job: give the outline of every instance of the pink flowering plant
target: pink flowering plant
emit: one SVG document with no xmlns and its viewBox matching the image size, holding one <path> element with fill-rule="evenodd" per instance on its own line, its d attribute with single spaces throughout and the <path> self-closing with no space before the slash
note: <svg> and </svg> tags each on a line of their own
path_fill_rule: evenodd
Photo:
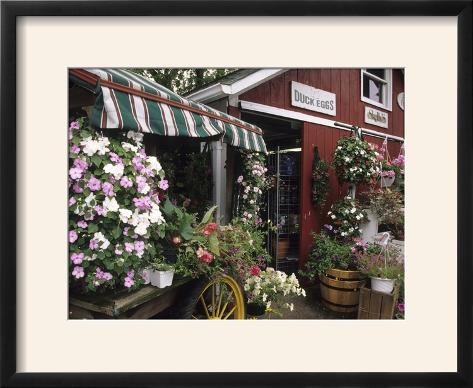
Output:
<svg viewBox="0 0 473 388">
<path fill-rule="evenodd" d="M 267 169 L 265 165 L 265 155 L 258 153 L 245 151 L 241 151 L 243 162 L 243 173 L 238 177 L 236 182 L 238 186 L 238 204 L 236 212 L 238 217 L 245 223 L 260 225 L 262 221 L 260 217 L 260 211 L 265 190 L 269 187 L 269 181 L 267 175 Z"/>
<path fill-rule="evenodd" d="M 70 123 L 69 134 L 69 233 L 69 269 L 71 286 L 85 292 L 92 292 L 105 289 L 133 289 L 142 284 L 141 272 L 156 252 L 155 242 L 164 236 L 165 221 L 160 208 L 160 200 L 168 186 L 160 164 L 156 157 L 146 155 L 142 142 L 143 135 L 134 131 L 112 137 L 106 137 L 87 126 L 85 119 L 79 119 Z"/>
<path fill-rule="evenodd" d="M 326 224 L 325 227 L 328 231 L 338 239 L 349 240 L 359 236 L 361 233 L 360 225 L 367 219 L 367 214 L 360 206 L 357 201 L 349 196 L 346 196 L 341 200 L 333 204 L 330 210 L 327 214 L 330 222 Z"/>
<path fill-rule="evenodd" d="M 377 176 L 379 169 L 379 165 L 374 147 L 367 142 L 355 136 L 350 137 L 343 137 L 338 140 L 332 163 L 340 182 L 345 182 L 356 185 L 370 182 L 373 177 Z"/>
</svg>

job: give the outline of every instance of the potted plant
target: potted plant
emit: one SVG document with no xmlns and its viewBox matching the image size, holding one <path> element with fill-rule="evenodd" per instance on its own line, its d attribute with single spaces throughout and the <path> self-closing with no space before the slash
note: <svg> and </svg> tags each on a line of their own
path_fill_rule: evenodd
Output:
<svg viewBox="0 0 473 388">
<path fill-rule="evenodd" d="M 149 280 L 152 285 L 159 288 L 164 288 L 171 285 L 174 275 L 175 270 L 173 265 L 166 262 L 163 257 L 157 258 L 149 263 L 148 270 L 149 276 Z"/>
<path fill-rule="evenodd" d="M 300 287 L 298 280 L 295 274 L 288 275 L 282 271 L 277 271 L 273 268 L 269 267 L 264 270 L 260 270 L 256 267 L 245 281 L 244 288 L 248 298 L 247 313 L 254 316 L 263 315 L 265 312 L 269 314 L 273 313 L 281 315 L 280 308 L 286 308 L 293 312 L 294 306 L 292 303 L 283 303 L 283 297 L 293 295 L 302 296 L 306 296 L 305 290 Z"/>
<path fill-rule="evenodd" d="M 368 201 L 368 205 L 370 210 L 377 219 L 379 224 L 378 230 L 373 235 L 369 236 L 371 242 L 374 235 L 378 232 L 388 232 L 395 237 L 393 243 L 403 247 L 404 233 L 404 209 L 402 203 L 402 195 L 399 191 L 388 189 L 382 189 L 374 190 L 366 194 Z"/>
<path fill-rule="evenodd" d="M 356 241 L 339 240 L 331 237 L 324 231 L 319 234 L 314 234 L 314 240 L 305 269 L 306 270 L 299 272 L 310 280 L 319 279 L 322 299 L 325 305 L 333 311 L 344 312 L 353 312 L 357 311 L 358 300 L 359 296 L 359 290 L 364 284 L 364 277 L 358 267 L 357 252 L 364 249 L 364 245 L 360 240 Z M 324 225 L 330 231 L 331 225 Z"/>
<path fill-rule="evenodd" d="M 388 294 L 392 292 L 396 281 L 400 281 L 403 277 L 404 268 L 401 256 L 399 250 L 395 247 L 391 245 L 387 242 L 369 244 L 365 250 L 359 254 L 359 266 L 363 274 L 370 277 L 372 290 Z M 389 234 L 385 233 L 384 236 L 388 236 L 389 239 Z"/>
</svg>

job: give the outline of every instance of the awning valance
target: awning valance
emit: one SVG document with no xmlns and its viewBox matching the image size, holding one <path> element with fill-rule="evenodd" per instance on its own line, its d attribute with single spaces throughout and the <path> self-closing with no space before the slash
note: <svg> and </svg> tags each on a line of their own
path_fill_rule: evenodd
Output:
<svg viewBox="0 0 473 388">
<path fill-rule="evenodd" d="M 71 69 L 69 73 L 71 80 L 95 93 L 96 97 L 91 120 L 93 127 L 101 129 L 114 129 L 133 130 L 167 136 L 197 137 L 202 138 L 223 137 L 223 141 L 231 145 L 258 152 L 267 152 L 260 128 L 202 104 L 184 98 L 161 85 L 135 73 L 121 69 L 104 69 L 88 68 L 86 69 Z"/>
</svg>

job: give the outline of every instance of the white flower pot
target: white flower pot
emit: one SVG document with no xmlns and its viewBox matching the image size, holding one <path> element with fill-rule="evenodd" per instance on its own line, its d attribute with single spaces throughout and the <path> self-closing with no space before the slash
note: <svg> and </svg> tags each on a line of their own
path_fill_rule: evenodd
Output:
<svg viewBox="0 0 473 388">
<path fill-rule="evenodd" d="M 387 279 L 383 278 L 371 277 L 371 288 L 372 290 L 384 293 L 389 294 L 393 291 L 394 287 L 395 280 L 393 279 Z"/>
<path fill-rule="evenodd" d="M 365 209 L 367 216 L 367 220 L 360 225 L 360 229 L 362 230 L 361 238 L 364 243 L 371 243 L 374 241 L 374 237 L 378 232 L 378 228 L 379 222 L 377 216 L 369 209 Z"/>
<path fill-rule="evenodd" d="M 395 176 L 389 177 L 385 176 L 387 177 L 381 177 L 381 187 L 387 188 L 391 186 L 394 182 L 395 178 Z"/>
<path fill-rule="evenodd" d="M 174 275 L 174 271 L 163 271 L 149 270 L 150 272 L 150 279 L 151 285 L 152 285 L 159 288 L 164 288 L 171 285 L 172 283 L 173 277 Z"/>
</svg>

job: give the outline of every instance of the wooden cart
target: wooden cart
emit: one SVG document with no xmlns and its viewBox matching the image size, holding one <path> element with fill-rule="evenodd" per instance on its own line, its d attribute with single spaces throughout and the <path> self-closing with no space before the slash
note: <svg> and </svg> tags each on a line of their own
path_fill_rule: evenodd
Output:
<svg viewBox="0 0 473 388">
<path fill-rule="evenodd" d="M 124 290 L 116 293 L 110 293 L 86 295 L 79 295 L 71 294 L 69 298 L 69 319 L 150 319 L 161 313 L 164 318 L 173 319 L 245 319 L 245 311 L 243 294 L 239 285 L 231 276 L 222 275 L 210 280 L 182 278 L 175 279 L 171 286 L 164 288 L 159 288 L 147 285 L 135 291 Z"/>
</svg>

